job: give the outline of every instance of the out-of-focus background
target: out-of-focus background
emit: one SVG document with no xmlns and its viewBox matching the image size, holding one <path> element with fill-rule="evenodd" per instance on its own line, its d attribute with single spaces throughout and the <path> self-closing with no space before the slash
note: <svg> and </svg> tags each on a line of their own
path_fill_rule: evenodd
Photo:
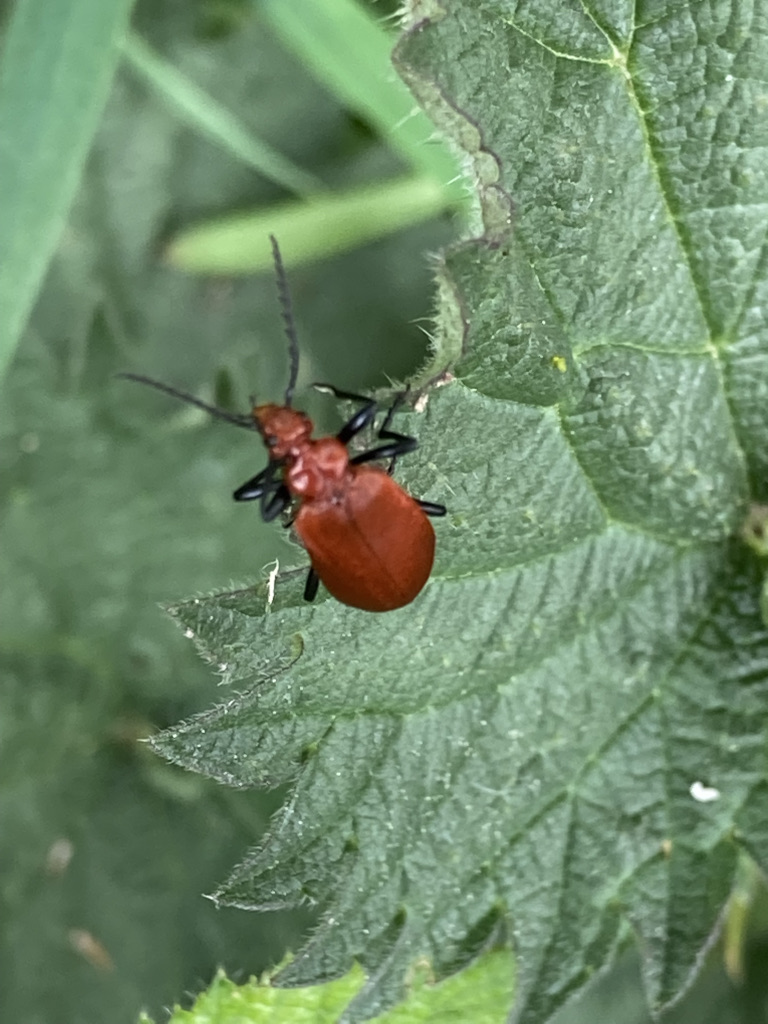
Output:
<svg viewBox="0 0 768 1024">
<path fill-rule="evenodd" d="M 264 529 L 254 506 L 234 504 L 230 492 L 265 464 L 260 439 L 114 376 L 120 369 L 147 373 L 234 408 L 248 410 L 249 396 L 280 400 L 288 368 L 272 269 L 237 277 L 191 276 L 163 264 L 162 247 L 177 229 L 220 214 L 268 207 L 292 196 L 186 124 L 127 59 L 118 71 L 63 237 L 3 386 L 0 414 L 2 476 L 0 762 L 0 1020 L 18 1024 L 124 1024 L 145 1007 L 154 1014 L 207 984 L 218 964 L 238 978 L 274 965 L 311 925 L 310 912 L 256 914 L 217 908 L 201 894 L 210 893 L 259 838 L 282 795 L 234 792 L 162 764 L 140 741 L 147 734 L 226 699 L 213 666 L 205 665 L 158 605 L 262 579 L 277 557 L 283 565 L 306 561 L 274 525 Z M 240 0 L 144 0 L 134 10 L 133 29 L 154 51 L 286 157 L 337 191 L 393 178 L 404 165 L 360 118 L 348 112 L 272 31 L 255 4 Z M 420 325 L 434 309 L 428 255 L 450 240 L 455 229 L 447 215 L 289 272 L 302 353 L 302 383 L 327 379 L 346 389 L 381 387 L 412 374 L 424 360 L 427 342 Z M 298 398 L 329 427 L 338 421 L 331 400 L 300 391 Z M 379 1 L 370 8 L 383 20 L 396 5 Z"/>
</svg>

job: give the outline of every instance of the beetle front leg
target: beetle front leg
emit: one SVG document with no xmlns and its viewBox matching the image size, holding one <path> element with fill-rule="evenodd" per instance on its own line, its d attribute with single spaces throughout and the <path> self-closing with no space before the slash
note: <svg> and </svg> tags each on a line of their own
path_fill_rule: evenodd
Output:
<svg viewBox="0 0 768 1024">
<path fill-rule="evenodd" d="M 375 400 L 353 393 L 343 391 L 329 384 L 321 383 L 316 383 L 312 385 L 315 389 L 330 392 L 337 400 L 361 403 L 362 407 L 348 420 L 336 435 L 337 439 L 346 445 L 354 437 L 374 420 L 377 409 L 377 404 Z"/>
<path fill-rule="evenodd" d="M 260 511 L 263 521 L 270 522 L 279 516 L 291 502 L 291 494 L 282 479 L 276 479 L 275 475 L 281 467 L 279 462 L 270 462 L 265 469 L 235 490 L 233 494 L 234 500 L 241 501 L 260 500 Z"/>
<path fill-rule="evenodd" d="M 271 463 L 265 469 L 236 489 L 233 493 L 233 499 L 236 501 L 246 501 L 255 500 L 261 498 L 264 492 L 270 485 L 273 481 L 274 470 Z"/>
</svg>

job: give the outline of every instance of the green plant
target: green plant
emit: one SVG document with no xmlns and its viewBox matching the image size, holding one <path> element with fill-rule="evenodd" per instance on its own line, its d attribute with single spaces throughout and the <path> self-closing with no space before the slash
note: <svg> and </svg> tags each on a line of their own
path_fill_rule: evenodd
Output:
<svg viewBox="0 0 768 1024">
<path fill-rule="evenodd" d="M 285 985 L 319 981 L 360 960 L 370 978 L 341 1019 L 362 1022 L 401 998 L 409 964 L 426 957 L 438 978 L 466 965 L 511 922 L 519 959 L 518 1012 L 523 1022 L 545 1021 L 634 935 L 640 944 L 647 997 L 657 1010 L 677 1000 L 694 973 L 733 885 L 740 849 L 764 859 L 764 713 L 768 682 L 768 637 L 759 609 L 761 569 L 737 536 L 748 503 L 765 495 L 767 362 L 764 315 L 765 168 L 758 149 L 765 132 L 764 89 L 753 77 L 767 55 L 761 25 L 738 8 L 658 7 L 632 22 L 621 10 L 562 10 L 556 23 L 529 9 L 492 2 L 450 7 L 433 24 L 415 26 L 397 54 L 413 87 L 449 133 L 469 121 L 484 202 L 484 239 L 452 250 L 442 270 L 443 320 L 434 369 L 452 366 L 453 383 L 434 393 L 414 430 L 422 439 L 418 490 L 450 507 L 431 588 L 409 609 L 373 619 L 330 603 L 302 608 L 299 582 L 287 579 L 270 605 L 264 591 L 212 597 L 177 606 L 174 613 L 229 683 L 249 687 L 240 697 L 156 738 L 154 747 L 175 761 L 233 785 L 293 784 L 292 794 L 264 842 L 218 891 L 221 901 L 259 908 L 313 901 L 327 908 L 320 929 L 278 979 Z"/>
<path fill-rule="evenodd" d="M 58 723 L 63 761 L 99 743 L 104 760 L 106 723 L 125 711 L 105 682 L 113 672 L 157 689 L 145 702 L 152 722 L 170 724 L 152 743 L 166 758 L 235 787 L 289 786 L 266 837 L 217 891 L 220 902 L 270 908 L 312 903 L 324 912 L 306 947 L 283 969 L 283 984 L 326 981 L 359 962 L 358 972 L 328 999 L 346 1023 L 389 1009 L 407 992 L 424 993 L 420 970 L 432 981 L 465 968 L 468 985 L 484 985 L 469 969 L 480 952 L 511 937 L 518 957 L 515 997 L 520 1021 L 548 1021 L 633 939 L 638 948 L 648 1002 L 672 1021 L 672 1006 L 700 968 L 746 854 L 764 866 L 768 785 L 764 774 L 768 633 L 760 611 L 762 557 L 739 534 L 751 502 L 766 502 L 765 9 L 732 4 L 548 9 L 498 0 L 430 7 L 431 20 L 410 25 L 396 64 L 438 124 L 473 163 L 479 200 L 469 235 L 439 265 L 438 329 L 425 380 L 448 370 L 420 412 L 402 416 L 422 445 L 401 477 L 451 515 L 438 527 L 438 564 L 428 589 L 410 608 L 376 617 L 320 600 L 314 608 L 301 602 L 301 573 L 282 572 L 272 601 L 267 584 L 252 585 L 260 560 L 226 508 L 226 484 L 246 477 L 230 442 L 182 412 L 166 421 L 154 396 L 121 407 L 114 389 L 98 400 L 118 357 L 133 353 L 137 321 L 159 342 L 140 351 L 147 369 L 168 378 L 181 353 L 193 353 L 193 384 L 214 379 L 226 399 L 241 388 L 234 372 L 249 363 L 262 390 L 279 389 L 274 346 L 253 354 L 233 314 L 220 352 L 203 344 L 200 294 L 167 271 L 157 287 L 129 262 L 148 249 L 134 203 L 111 215 L 121 223 L 121 254 L 151 316 L 73 262 L 100 297 L 61 284 L 70 263 L 53 264 L 52 294 L 79 296 L 72 319 L 85 325 L 58 360 L 38 354 L 55 336 L 44 301 L 9 379 L 16 447 L 6 524 L 17 540 L 6 556 L 17 590 L 3 617 L 4 651 L 17 653 L 14 724 L 42 707 Z M 180 865 L 195 859 L 189 850 L 217 830 L 232 829 L 217 864 L 253 839 L 263 813 L 225 788 L 179 778 L 145 761 L 141 778 L 157 803 L 174 809 Z M 172 644 L 146 610 L 154 573 L 179 593 L 207 588 L 215 594 L 175 603 L 172 612 L 206 657 L 217 665 L 227 697 L 217 708 L 189 660 L 160 667 Z M 19 764 L 8 804 L 23 825 L 30 791 L 60 763 L 58 749 Z M 74 451 L 86 469 L 90 504 L 70 496 L 54 521 L 60 466 Z M 509 1006 L 512 957 L 492 955 L 471 970 L 498 972 L 490 1015 Z M 747 933 L 740 907 L 729 918 L 726 962 L 737 975 L 739 944 Z M 273 996 L 217 981 L 222 1007 Z M 154 159 L 155 121 L 141 120 L 142 154 Z M 103 140 L 85 176 L 117 162 Z M 89 191 L 74 210 L 71 227 L 95 215 Z M 166 334 L 168 296 L 188 317 Z M 134 859 L 151 863 L 160 843 L 130 847 Z M 27 707 L 52 675 L 65 687 Z M 41 564 L 62 570 L 45 596 Z M 74 552 L 99 549 L 100 559 L 84 569 Z M 31 464 L 38 418 L 44 420 L 38 463 Z M 88 393 L 87 405 L 74 402 L 68 380 Z M 222 579 L 247 577 L 247 588 L 215 586 Z M 302 562 L 296 549 L 281 549 L 281 561 Z M 118 102 L 113 123 L 134 124 Z M 172 959 L 157 965 L 166 980 L 173 977 Z M 179 812 L 183 798 L 206 815 Z M 325 998 L 300 992 L 299 1007 Z M 264 562 L 278 541 L 264 537 Z"/>
</svg>

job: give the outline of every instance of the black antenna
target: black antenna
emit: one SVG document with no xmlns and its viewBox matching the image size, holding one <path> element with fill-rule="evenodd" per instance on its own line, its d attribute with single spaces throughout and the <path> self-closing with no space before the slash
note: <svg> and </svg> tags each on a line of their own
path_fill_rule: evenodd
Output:
<svg viewBox="0 0 768 1024">
<path fill-rule="evenodd" d="M 274 235 L 270 235 L 277 282 L 278 294 L 286 335 L 289 341 L 290 373 L 289 380 L 285 393 L 285 406 L 291 407 L 299 370 L 299 350 L 287 279 L 278 243 Z"/>
<path fill-rule="evenodd" d="M 210 405 L 188 393 L 146 376 L 129 372 L 122 372 L 115 375 L 119 378 L 134 381 L 154 388 L 203 410 L 214 417 L 237 426 L 253 429 L 257 428 L 251 415 L 231 413 L 217 407 Z"/>
</svg>

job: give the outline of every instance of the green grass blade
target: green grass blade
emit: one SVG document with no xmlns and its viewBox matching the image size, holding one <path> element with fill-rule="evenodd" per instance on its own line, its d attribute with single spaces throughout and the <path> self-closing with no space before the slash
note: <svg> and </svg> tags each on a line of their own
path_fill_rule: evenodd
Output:
<svg viewBox="0 0 768 1024">
<path fill-rule="evenodd" d="M 445 144 L 435 138 L 435 128 L 394 70 L 391 59 L 395 36 L 385 30 L 381 22 L 352 0 L 263 0 L 258 9 L 286 46 L 299 55 L 325 87 L 375 128 L 413 169 L 437 179 L 449 191 L 449 197 L 460 202 L 466 195 L 458 163 Z"/>
<path fill-rule="evenodd" d="M 11 15 L 0 59 L 0 325 L 0 375 L 4 373 L 30 313 L 51 256 L 58 241 L 119 59 L 119 46 L 132 4 L 131 0 L 59 0 L 52 4 L 43 0 L 18 0 Z"/>
<path fill-rule="evenodd" d="M 168 246 L 164 257 L 174 266 L 185 271 L 224 274 L 250 273 L 271 267 L 272 259 L 268 235 L 278 236 L 287 265 L 295 266 L 320 257 L 347 250 L 433 216 L 446 208 L 445 190 L 434 178 L 419 176 L 379 183 L 336 195 L 317 196 L 304 202 L 291 202 L 208 222 L 180 233 Z"/>
<path fill-rule="evenodd" d="M 266 143 L 254 137 L 234 115 L 178 70 L 137 35 L 129 34 L 123 45 L 123 53 L 131 67 L 159 94 L 187 125 L 216 142 L 235 157 L 250 165 L 265 177 L 298 195 L 306 195 L 325 189 L 321 181 L 289 161 Z"/>
</svg>

